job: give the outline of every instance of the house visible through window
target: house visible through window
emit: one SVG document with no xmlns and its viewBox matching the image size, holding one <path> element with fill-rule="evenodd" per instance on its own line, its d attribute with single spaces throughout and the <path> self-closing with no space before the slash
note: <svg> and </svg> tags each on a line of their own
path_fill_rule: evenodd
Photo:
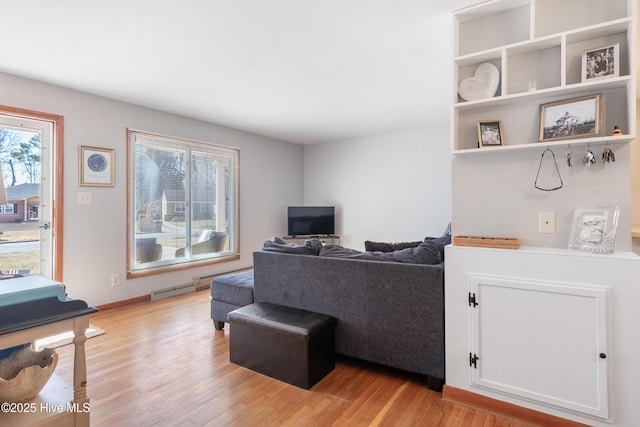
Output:
<svg viewBox="0 0 640 427">
<path fill-rule="evenodd" d="M 190 266 L 194 263 L 207 263 L 238 259 L 238 172 L 239 151 L 233 148 L 127 130 L 128 146 L 128 245 L 127 274 L 131 277 Z"/>
</svg>

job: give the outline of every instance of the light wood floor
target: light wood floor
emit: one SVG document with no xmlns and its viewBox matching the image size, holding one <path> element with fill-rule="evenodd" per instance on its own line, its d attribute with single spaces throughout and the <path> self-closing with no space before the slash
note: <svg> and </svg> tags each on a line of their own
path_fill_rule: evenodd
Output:
<svg viewBox="0 0 640 427">
<path fill-rule="evenodd" d="M 223 331 L 215 331 L 210 318 L 208 289 L 194 293 L 164 300 L 105 311 L 92 316 L 91 322 L 105 329 L 106 334 L 87 340 L 88 395 L 91 400 L 91 421 L 93 426 L 300 426 L 377 426 L 520 427 L 525 425 L 493 415 L 443 401 L 440 394 L 428 389 L 422 377 L 347 358 L 338 358 L 335 370 L 310 390 L 303 390 L 229 363 L 229 326 Z M 58 348 L 59 360 L 56 372 L 68 382 L 72 379 L 72 345 Z"/>
</svg>

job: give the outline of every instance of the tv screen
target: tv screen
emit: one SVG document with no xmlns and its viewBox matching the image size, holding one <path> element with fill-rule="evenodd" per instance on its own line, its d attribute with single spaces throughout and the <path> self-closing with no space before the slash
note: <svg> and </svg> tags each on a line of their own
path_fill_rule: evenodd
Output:
<svg viewBox="0 0 640 427">
<path fill-rule="evenodd" d="M 335 207 L 326 206 L 324 207 L 288 207 L 288 235 L 292 236 L 311 235 L 331 235 L 335 233 Z"/>
</svg>

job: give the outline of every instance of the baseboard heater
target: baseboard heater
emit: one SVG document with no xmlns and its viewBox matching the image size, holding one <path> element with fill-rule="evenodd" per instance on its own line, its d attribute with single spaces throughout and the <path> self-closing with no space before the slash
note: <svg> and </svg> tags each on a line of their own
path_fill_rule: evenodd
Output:
<svg viewBox="0 0 640 427">
<path fill-rule="evenodd" d="M 199 290 L 211 287 L 210 286 L 211 280 L 217 277 L 227 275 L 244 271 L 250 270 L 254 267 L 250 266 L 251 267 L 247 267 L 231 271 L 224 272 L 211 274 L 200 276 L 193 276 L 193 286 L 195 286 L 195 290 Z"/>
<path fill-rule="evenodd" d="M 188 293 L 195 292 L 196 289 L 194 284 L 192 283 L 190 284 L 185 284 L 157 290 L 151 292 L 151 301 L 155 301 L 166 298 Z"/>
</svg>

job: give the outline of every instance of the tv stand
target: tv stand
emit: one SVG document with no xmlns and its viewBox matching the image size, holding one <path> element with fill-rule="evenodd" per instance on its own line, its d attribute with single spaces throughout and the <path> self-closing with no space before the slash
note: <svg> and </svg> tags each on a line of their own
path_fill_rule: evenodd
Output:
<svg viewBox="0 0 640 427">
<path fill-rule="evenodd" d="M 296 243 L 300 244 L 304 243 L 304 241 L 312 239 L 316 239 L 320 240 L 324 244 L 340 244 L 340 237 L 336 235 L 294 235 L 292 236 L 283 236 L 282 239 L 289 243 Z"/>
</svg>

